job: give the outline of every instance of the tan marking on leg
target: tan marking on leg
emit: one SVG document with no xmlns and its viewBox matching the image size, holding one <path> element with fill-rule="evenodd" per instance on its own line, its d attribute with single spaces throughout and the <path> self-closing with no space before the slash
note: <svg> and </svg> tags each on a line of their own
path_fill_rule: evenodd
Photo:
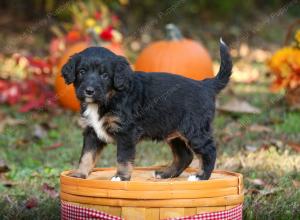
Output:
<svg viewBox="0 0 300 220">
<path fill-rule="evenodd" d="M 119 175 L 126 178 L 130 178 L 131 176 L 131 175 L 133 168 L 132 162 L 128 162 L 126 163 L 118 163 L 117 166 L 117 175 Z"/>
<path fill-rule="evenodd" d="M 203 162 L 202 155 L 200 154 L 198 154 L 196 155 L 199 161 L 199 169 L 197 173 L 199 175 L 203 175 L 204 173 L 203 166 Z"/>
<path fill-rule="evenodd" d="M 180 159 L 179 158 L 173 147 L 171 143 L 171 140 L 167 141 L 167 142 L 172 151 L 173 157 L 173 161 L 171 166 L 175 166 L 178 165 Z"/>
<path fill-rule="evenodd" d="M 181 147 L 189 148 L 187 139 L 179 132 L 175 131 L 177 132 L 172 132 L 171 134 L 167 136 L 166 141 L 170 148 L 171 148 L 173 156 L 173 159 L 172 164 L 160 170 L 156 171 L 156 178 L 161 178 L 161 176 L 168 176 L 173 177 L 178 175 L 178 171 L 182 168 L 183 164 L 180 164 L 184 162 L 180 157 L 181 156 L 177 151 L 177 146 L 173 146 L 172 141 L 175 141 L 173 140 L 178 139 L 183 142 L 184 146 Z"/>
<path fill-rule="evenodd" d="M 179 131 L 176 131 L 171 133 L 167 136 L 166 141 L 171 148 L 172 149 L 171 141 L 174 139 L 178 138 L 184 142 L 185 143 L 185 147 L 191 148 L 189 147 L 191 146 L 189 146 L 187 138 L 182 135 Z M 173 159 L 173 163 L 177 165 L 178 164 L 180 160 L 177 154 L 172 150 L 174 161 Z"/>
<path fill-rule="evenodd" d="M 170 139 L 166 139 L 166 141 L 172 152 L 173 156 L 173 160 L 171 164 L 166 167 L 164 167 L 158 170 L 159 172 L 170 173 L 174 171 L 179 162 L 179 160 L 178 156 L 173 149 L 173 148 L 171 144 L 171 140 L 174 140 L 172 139 L 177 138 L 177 136 L 175 137 L 174 135 L 174 138 Z M 159 178 L 158 175 L 157 178 Z"/>
<path fill-rule="evenodd" d="M 95 153 L 91 152 L 85 152 L 83 156 L 81 157 L 79 166 L 78 171 L 81 174 L 85 175 L 87 177 L 95 166 L 97 158 L 98 158 L 99 153 L 95 155 Z"/>
<path fill-rule="evenodd" d="M 182 135 L 179 133 L 181 132 L 175 131 L 171 133 L 166 137 L 166 141 L 169 142 L 173 139 L 177 138 L 181 138 Z"/>
<path fill-rule="evenodd" d="M 191 148 L 189 144 L 188 139 L 179 132 L 177 131 L 173 131 L 175 132 L 170 133 L 167 137 L 166 139 L 167 143 L 172 142 L 170 141 L 176 138 L 180 138 L 181 140 L 185 142 L 186 146 L 186 147 L 190 148 L 191 151 L 194 152 Z M 204 173 L 203 166 L 203 162 L 202 155 L 200 154 L 196 154 L 197 157 L 199 161 L 199 169 L 197 173 L 197 175 L 203 175 Z M 193 175 L 192 175 L 193 177 L 195 176 Z M 192 177 L 191 179 L 193 179 Z M 175 160 L 175 157 L 174 158 Z"/>
<path fill-rule="evenodd" d="M 178 131 L 175 131 L 171 133 L 166 137 L 166 141 L 167 143 L 172 142 L 170 141 L 176 138 L 180 138 L 185 143 L 188 148 L 189 146 L 187 138 Z"/>
</svg>

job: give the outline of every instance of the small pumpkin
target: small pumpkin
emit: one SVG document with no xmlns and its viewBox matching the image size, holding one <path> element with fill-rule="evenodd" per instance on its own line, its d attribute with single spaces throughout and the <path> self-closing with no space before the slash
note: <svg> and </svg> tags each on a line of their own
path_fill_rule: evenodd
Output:
<svg viewBox="0 0 300 220">
<path fill-rule="evenodd" d="M 80 107 L 80 105 L 75 93 L 75 89 L 73 85 L 67 85 L 61 75 L 61 70 L 63 66 L 73 54 L 77 53 L 91 46 L 88 42 L 78 42 L 69 47 L 61 57 L 58 62 L 57 67 L 56 66 L 57 71 L 55 83 L 55 89 L 58 101 L 63 107 L 68 108 L 74 111 L 79 111 Z M 112 43 L 104 46 L 106 48 L 119 55 L 120 55 L 124 56 L 124 52 L 120 44 L 116 43 Z"/>
<path fill-rule="evenodd" d="M 202 44 L 198 42 L 191 39 L 187 39 L 183 37 L 179 29 L 173 24 L 169 24 L 166 26 L 167 34 L 167 40 L 158 41 L 151 44 L 144 49 L 138 57 L 135 64 L 135 70 L 139 71 L 152 72 L 167 72 L 181 75 L 192 79 L 199 80 L 206 78 L 210 78 L 214 76 L 213 69 L 212 60 L 208 52 Z"/>
</svg>

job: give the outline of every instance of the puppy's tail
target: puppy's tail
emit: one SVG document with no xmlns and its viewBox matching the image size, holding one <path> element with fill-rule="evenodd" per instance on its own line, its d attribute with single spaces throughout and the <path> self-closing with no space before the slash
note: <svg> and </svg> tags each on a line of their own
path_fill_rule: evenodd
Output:
<svg viewBox="0 0 300 220">
<path fill-rule="evenodd" d="M 228 47 L 222 39 L 221 37 L 220 42 L 220 52 L 221 62 L 219 71 L 217 75 L 213 78 L 208 80 L 208 81 L 211 87 L 212 86 L 216 93 L 218 93 L 223 89 L 225 88 L 229 81 L 232 73 L 232 62 Z"/>
</svg>

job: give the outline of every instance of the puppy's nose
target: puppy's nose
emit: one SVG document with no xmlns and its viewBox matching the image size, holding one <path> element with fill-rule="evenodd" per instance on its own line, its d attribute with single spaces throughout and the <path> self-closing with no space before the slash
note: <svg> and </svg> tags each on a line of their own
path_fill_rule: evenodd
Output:
<svg viewBox="0 0 300 220">
<path fill-rule="evenodd" d="M 90 87 L 87 87 L 85 90 L 85 95 L 90 96 L 94 95 L 95 92 L 94 88 Z"/>
</svg>

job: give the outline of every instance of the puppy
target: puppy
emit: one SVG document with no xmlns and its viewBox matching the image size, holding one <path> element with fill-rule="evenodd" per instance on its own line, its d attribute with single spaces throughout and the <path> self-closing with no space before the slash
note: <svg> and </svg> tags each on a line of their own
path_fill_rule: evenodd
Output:
<svg viewBox="0 0 300 220">
<path fill-rule="evenodd" d="M 210 178 L 216 159 L 216 149 L 212 134 L 212 122 L 215 110 L 215 97 L 227 84 L 231 75 L 232 63 L 228 48 L 221 39 L 220 47 L 221 65 L 216 77 L 199 81 L 168 73 L 161 73 L 133 71 L 124 57 L 118 56 L 109 50 L 102 47 L 91 47 L 73 55 L 62 68 L 62 74 L 67 84 L 73 84 L 75 88 L 77 97 L 81 103 L 81 115 L 86 125 L 83 135 L 84 141 L 78 170 L 70 175 L 80 178 L 86 178 L 92 170 L 103 148 L 110 143 L 115 143 L 117 147 L 117 171 L 111 180 L 116 181 L 130 180 L 135 154 L 136 144 L 143 139 L 149 139 L 166 142 L 170 147 L 174 157 L 171 165 L 164 169 L 155 171 L 156 178 L 169 178 L 179 176 L 189 165 L 193 158 L 193 152 L 199 159 L 199 171 L 189 177 L 189 180 L 206 180 Z"/>
</svg>

